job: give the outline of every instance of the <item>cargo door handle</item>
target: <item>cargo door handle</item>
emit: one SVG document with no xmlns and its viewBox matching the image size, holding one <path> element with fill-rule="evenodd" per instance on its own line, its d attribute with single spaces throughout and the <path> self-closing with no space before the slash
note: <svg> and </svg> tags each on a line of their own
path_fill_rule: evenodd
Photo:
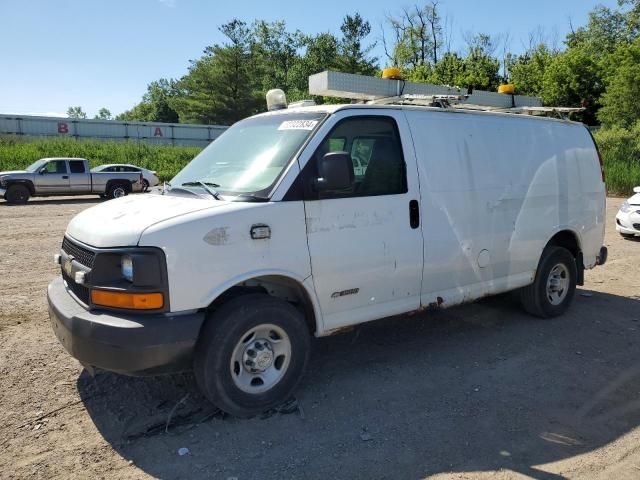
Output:
<svg viewBox="0 0 640 480">
<path fill-rule="evenodd" d="M 63 174 L 62 179 L 69 179 L 69 176 L 68 175 L 64 175 Z"/>
<path fill-rule="evenodd" d="M 411 200 L 409 204 L 410 221 L 410 225 L 412 229 L 418 228 L 420 224 L 419 205 L 418 200 Z"/>
</svg>

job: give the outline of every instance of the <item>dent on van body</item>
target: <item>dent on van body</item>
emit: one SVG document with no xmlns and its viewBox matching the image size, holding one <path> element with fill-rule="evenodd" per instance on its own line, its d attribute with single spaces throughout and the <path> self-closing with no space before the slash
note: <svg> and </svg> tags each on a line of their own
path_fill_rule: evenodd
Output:
<svg viewBox="0 0 640 480">
<path fill-rule="evenodd" d="M 428 305 L 441 296 L 448 305 L 469 301 L 479 297 L 520 287 L 531 283 L 543 248 L 555 232 L 566 229 L 574 231 L 584 243 L 586 257 L 595 256 L 601 242 L 600 225 L 594 223 L 600 212 L 584 205 L 594 194 L 602 199 L 602 191 L 598 192 L 599 179 L 585 178 L 597 169 L 582 166 L 578 162 L 593 162 L 595 152 L 588 136 L 580 125 L 541 121 L 536 119 L 407 111 L 419 162 L 422 199 L 421 205 L 425 240 L 425 264 L 421 304 Z M 489 260 L 483 267 L 478 260 L 481 251 L 487 251 Z M 591 243 L 583 241 L 587 235 Z"/>
<path fill-rule="evenodd" d="M 165 251 L 169 273 L 169 287 L 172 310 L 178 311 L 206 307 L 227 289 L 239 282 L 263 275 L 284 275 L 301 282 L 311 275 L 305 228 L 305 217 L 302 202 L 270 202 L 260 203 L 232 202 L 210 211 L 200 211 L 155 225 L 145 230 L 140 240 L 140 245 L 157 245 Z M 251 226 L 258 224 L 270 226 L 271 239 L 251 239 Z"/>
</svg>

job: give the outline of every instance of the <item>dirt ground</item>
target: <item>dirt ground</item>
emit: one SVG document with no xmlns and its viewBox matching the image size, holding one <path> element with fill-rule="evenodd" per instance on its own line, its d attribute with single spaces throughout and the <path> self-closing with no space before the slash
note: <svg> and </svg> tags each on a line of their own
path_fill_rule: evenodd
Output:
<svg viewBox="0 0 640 480">
<path fill-rule="evenodd" d="M 62 348 L 52 333 L 46 308 L 45 287 L 58 272 L 52 261 L 70 217 L 99 201 L 87 198 L 68 200 L 32 200 L 27 206 L 11 207 L 0 201 L 0 222 L 3 232 L 0 247 L 0 478 L 148 478 L 281 479 L 319 478 L 352 479 L 439 478 L 640 479 L 640 241 L 622 240 L 614 229 L 614 215 L 623 199 L 609 198 L 606 243 L 611 251 L 607 265 L 588 272 L 568 315 L 546 322 L 526 316 L 509 294 L 458 308 L 374 322 L 346 334 L 315 340 L 309 372 L 294 400 L 277 411 L 247 421 L 222 416 L 197 393 L 192 375 L 139 379 L 101 372 L 93 379 Z M 180 448 L 188 448 L 189 454 L 179 455 Z"/>
</svg>

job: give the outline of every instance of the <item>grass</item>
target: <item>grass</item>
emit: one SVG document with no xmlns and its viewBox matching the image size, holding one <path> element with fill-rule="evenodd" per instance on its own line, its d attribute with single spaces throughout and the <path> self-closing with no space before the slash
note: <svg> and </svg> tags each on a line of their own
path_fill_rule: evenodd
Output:
<svg viewBox="0 0 640 480">
<path fill-rule="evenodd" d="M 108 163 L 130 163 L 156 171 L 161 180 L 169 180 L 202 150 L 197 147 L 187 147 L 152 145 L 140 142 L 114 142 L 94 140 L 76 140 L 72 138 L 56 138 L 50 139 L 44 138 L 30 139 L 8 136 L 0 137 L 0 171 L 19 169 L 24 168 L 39 158 L 60 156 L 71 157 L 79 157 L 88 159 L 92 167 Z"/>
<path fill-rule="evenodd" d="M 640 121 L 634 126 L 628 129 L 617 127 L 605 129 L 599 129 L 594 135 L 602 155 L 605 166 L 606 181 L 608 193 L 623 196 L 630 196 L 633 192 L 633 187 L 640 186 Z"/>
<path fill-rule="evenodd" d="M 111 142 L 95 140 L 76 140 L 72 138 L 40 138 L 32 139 L 10 136 L 0 137 L 0 171 L 24 168 L 37 159 L 52 156 L 66 156 L 87 158 L 92 166 L 108 163 L 130 163 L 156 171 L 161 180 L 169 180 L 202 150 L 197 147 L 186 147 L 153 145 L 140 142 Z M 640 122 L 628 130 L 620 127 L 598 130 L 594 135 L 604 159 L 608 192 L 613 195 L 630 196 L 634 186 L 640 186 Z"/>
</svg>

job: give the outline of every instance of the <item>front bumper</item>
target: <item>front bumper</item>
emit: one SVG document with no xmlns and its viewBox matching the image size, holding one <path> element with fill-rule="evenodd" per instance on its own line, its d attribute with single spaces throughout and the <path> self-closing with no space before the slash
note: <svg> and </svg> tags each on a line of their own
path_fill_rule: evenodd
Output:
<svg viewBox="0 0 640 480">
<path fill-rule="evenodd" d="M 178 315 L 168 313 L 164 314 L 127 314 L 117 315 L 112 312 L 96 311 L 89 311 L 79 304 L 67 290 L 62 278 L 58 277 L 49 284 L 48 291 L 49 314 L 55 335 L 69 353 L 83 364 L 127 375 L 152 375 L 191 370 L 194 349 L 205 315 L 200 312 Z"/>
<path fill-rule="evenodd" d="M 616 230 L 620 233 L 632 235 L 633 234 L 640 235 L 640 228 L 637 226 L 640 225 L 640 210 L 624 213 L 619 211 L 616 216 Z"/>
</svg>

